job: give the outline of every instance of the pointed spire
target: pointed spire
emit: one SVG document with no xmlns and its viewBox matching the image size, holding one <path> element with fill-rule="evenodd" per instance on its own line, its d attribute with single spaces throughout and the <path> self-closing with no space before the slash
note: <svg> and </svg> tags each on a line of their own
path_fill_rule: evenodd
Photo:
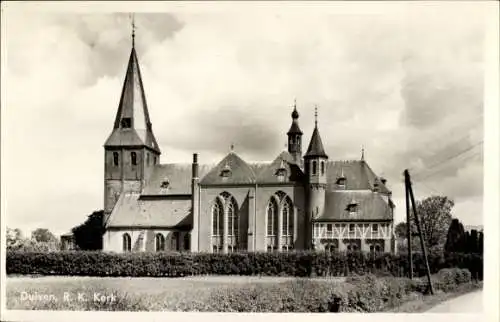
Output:
<svg viewBox="0 0 500 322">
<path fill-rule="evenodd" d="M 328 157 L 325 152 L 319 132 L 319 130 L 317 124 L 317 105 L 315 108 L 315 126 L 308 149 L 304 157 L 319 157 L 328 158 Z"/>
<path fill-rule="evenodd" d="M 104 146 L 145 146 L 159 153 L 161 153 L 152 129 L 152 125 L 150 119 L 141 75 L 137 55 L 134 47 L 132 47 L 126 73 L 119 104 L 114 124 L 113 131 Z"/>
<path fill-rule="evenodd" d="M 288 132 L 287 133 L 288 135 L 293 134 L 298 134 L 302 135 L 303 133 L 300 128 L 298 122 L 299 114 L 297 110 L 297 106 L 296 99 L 294 99 L 294 108 L 291 114 L 292 120 L 292 124 Z"/>
<path fill-rule="evenodd" d="M 361 161 L 364 161 L 365 157 L 364 156 L 365 149 L 364 151 L 364 145 L 362 146 L 361 155 Z"/>
</svg>

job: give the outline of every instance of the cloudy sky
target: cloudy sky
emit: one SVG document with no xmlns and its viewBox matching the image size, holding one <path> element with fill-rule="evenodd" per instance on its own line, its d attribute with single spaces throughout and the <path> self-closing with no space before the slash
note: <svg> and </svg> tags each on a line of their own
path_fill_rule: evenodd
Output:
<svg viewBox="0 0 500 322">
<path fill-rule="evenodd" d="M 375 172 L 387 178 L 397 206 L 396 221 L 402 221 L 404 214 L 402 171 L 408 167 L 415 178 L 415 192 L 417 200 L 433 194 L 443 194 L 455 200 L 454 215 L 470 226 L 482 224 L 483 168 L 482 164 L 483 116 L 483 47 L 485 38 L 483 7 L 457 3 L 428 5 L 399 5 L 398 10 L 372 5 L 373 12 L 322 7 L 285 3 L 279 6 L 246 5 L 246 10 L 225 5 L 211 7 L 173 4 L 162 13 L 137 13 L 135 17 L 137 28 L 136 45 L 154 131 L 162 150 L 162 162 L 190 162 L 192 153 L 199 152 L 201 162 L 218 162 L 235 144 L 235 151 L 248 161 L 273 160 L 284 148 L 293 102 L 296 97 L 305 146 L 309 141 L 314 123 L 314 105 L 318 104 L 320 134 L 331 159 L 358 159 L 363 145 L 366 159 Z M 131 28 L 128 13 L 54 12 L 31 10 L 8 10 L 3 17 L 2 36 L 2 176 L 7 227 L 20 227 L 25 233 L 42 226 L 61 234 L 84 221 L 87 215 L 103 206 L 103 145 L 112 128 L 131 45 Z"/>
</svg>

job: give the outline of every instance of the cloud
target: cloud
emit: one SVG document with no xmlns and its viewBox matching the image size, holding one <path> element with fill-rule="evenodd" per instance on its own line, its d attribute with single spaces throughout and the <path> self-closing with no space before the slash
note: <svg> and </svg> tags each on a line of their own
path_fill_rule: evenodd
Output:
<svg viewBox="0 0 500 322">
<path fill-rule="evenodd" d="M 479 147 L 435 169 L 429 167 L 454 155 L 482 139 L 483 78 L 482 55 L 483 30 L 480 11 L 455 9 L 443 6 L 428 9 L 410 10 L 403 15 L 339 15 L 318 11 L 297 12 L 270 8 L 264 12 L 231 12 L 217 11 L 150 14 L 137 14 L 136 46 L 154 130 L 163 153 L 162 162 L 190 162 L 192 153 L 200 152 L 200 162 L 217 163 L 234 143 L 237 152 L 249 160 L 272 160 L 284 148 L 294 97 L 298 102 L 304 149 L 308 145 L 314 124 L 314 105 L 318 104 L 320 132 L 330 159 L 358 159 L 363 145 L 370 167 L 388 179 L 398 206 L 397 217 L 403 219 L 404 209 L 401 176 L 405 167 L 422 177 L 430 170 L 437 171 L 423 183 L 455 199 L 457 214 L 472 220 L 468 213 L 472 208 L 478 209 L 482 192 L 482 166 Z M 7 19 L 5 32 L 6 56 L 2 63 L 2 78 L 6 79 L 2 129 L 4 136 L 5 179 L 8 183 L 7 200 L 8 225 L 29 229 L 45 224 L 62 233 L 81 222 L 94 210 L 102 207 L 103 145 L 112 128 L 130 49 L 130 22 L 128 14 L 40 14 L 34 12 Z M 433 192 L 421 185 L 417 194 L 422 197 Z"/>
</svg>

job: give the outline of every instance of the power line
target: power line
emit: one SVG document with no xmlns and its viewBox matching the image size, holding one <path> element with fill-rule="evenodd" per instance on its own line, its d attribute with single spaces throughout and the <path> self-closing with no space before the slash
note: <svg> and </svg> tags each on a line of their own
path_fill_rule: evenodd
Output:
<svg viewBox="0 0 500 322">
<path fill-rule="evenodd" d="M 469 151 L 483 143 L 483 140 L 480 141 L 465 149 L 443 160 L 428 167 L 427 167 L 426 171 L 427 171 L 436 167 L 452 160 Z M 422 180 L 428 177 L 429 175 L 426 176 L 422 178 L 419 178 L 419 180 Z M 418 173 L 416 176 L 418 177 Z"/>
</svg>

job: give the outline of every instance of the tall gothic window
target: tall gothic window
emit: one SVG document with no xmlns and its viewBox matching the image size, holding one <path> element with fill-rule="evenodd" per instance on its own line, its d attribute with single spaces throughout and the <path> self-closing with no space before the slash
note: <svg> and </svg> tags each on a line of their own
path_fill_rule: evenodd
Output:
<svg viewBox="0 0 500 322">
<path fill-rule="evenodd" d="M 128 233 L 124 233 L 122 237 L 123 247 L 123 251 L 126 252 L 130 252 L 131 250 L 131 238 L 129 234 Z"/>
<path fill-rule="evenodd" d="M 312 163 L 312 175 L 316 175 L 317 171 L 317 163 L 318 162 L 314 161 Z"/>
<path fill-rule="evenodd" d="M 233 196 L 227 192 L 224 192 L 216 198 L 212 208 L 212 248 L 213 252 L 221 252 L 223 249 L 225 239 L 228 252 L 233 252 L 239 250 L 239 216 L 237 203 Z M 224 232 L 224 223 L 227 219 L 227 236 Z"/>
<path fill-rule="evenodd" d="M 118 166 L 119 164 L 119 153 L 117 152 L 113 152 L 113 160 L 114 166 Z"/>
<path fill-rule="evenodd" d="M 293 240 L 294 224 L 293 207 L 290 199 L 287 197 L 283 200 L 282 207 L 282 213 L 281 211 L 282 219 L 282 242 L 283 246 L 282 247 L 284 251 L 289 250 L 293 248 Z"/>
<path fill-rule="evenodd" d="M 277 237 L 278 239 L 278 214 L 279 210 L 277 200 L 272 196 L 268 204 L 267 211 L 267 240 L 266 242 L 268 251 L 276 250 L 278 242 Z"/>
<path fill-rule="evenodd" d="M 216 198 L 216 199 L 212 207 L 212 243 L 213 251 L 218 252 L 222 251 L 223 241 L 224 210 L 223 205 L 220 198 Z"/>
<path fill-rule="evenodd" d="M 179 232 L 175 231 L 171 233 L 170 242 L 170 250 L 174 251 L 178 251 L 179 249 Z"/>
<path fill-rule="evenodd" d="M 233 197 L 228 197 L 226 200 L 226 205 L 228 221 L 228 251 L 233 252 L 238 249 L 239 235 L 239 218 L 236 203 Z"/>
<path fill-rule="evenodd" d="M 321 175 L 324 175 L 325 171 L 325 163 L 323 160 L 321 163 Z"/>
<path fill-rule="evenodd" d="M 184 235 L 184 250 L 185 250 L 189 251 L 190 249 L 190 235 L 187 231 Z"/>
<path fill-rule="evenodd" d="M 165 239 L 163 235 L 159 233 L 155 236 L 155 247 L 157 252 L 160 251 L 164 251 L 165 249 Z"/>
</svg>

